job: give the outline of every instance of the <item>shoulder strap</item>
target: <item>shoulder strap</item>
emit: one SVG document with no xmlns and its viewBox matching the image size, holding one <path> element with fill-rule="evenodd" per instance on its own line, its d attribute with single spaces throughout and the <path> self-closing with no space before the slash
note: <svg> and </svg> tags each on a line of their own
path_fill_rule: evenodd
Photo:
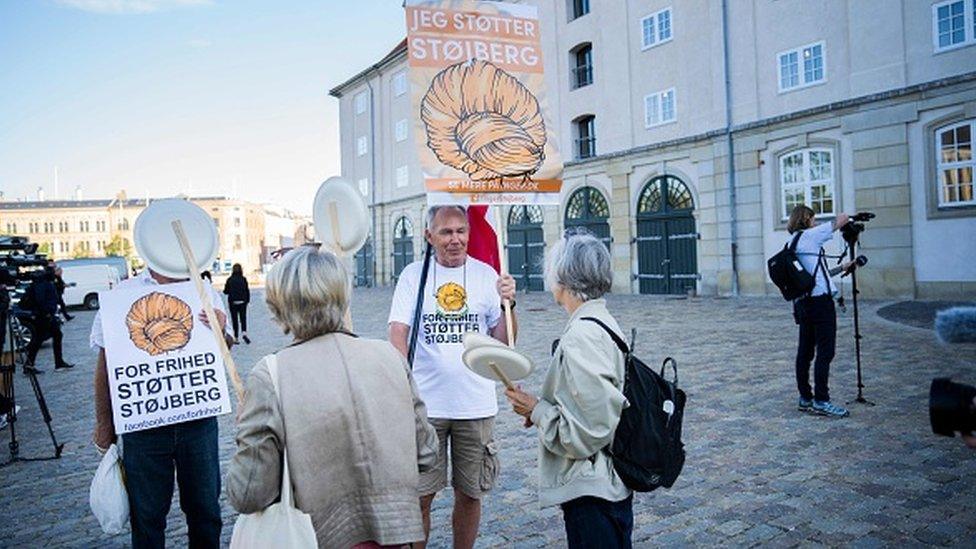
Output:
<svg viewBox="0 0 976 549">
<path fill-rule="evenodd" d="M 624 341 L 608 326 L 605 323 L 594 317 L 582 317 L 581 320 L 590 321 L 595 323 L 602 327 L 610 336 L 619 349 L 625 356 L 630 354 L 630 350 Z"/>
<path fill-rule="evenodd" d="M 799 239 L 804 231 L 800 230 L 796 234 L 791 242 L 788 246 L 789 250 L 795 252 Z"/>
<path fill-rule="evenodd" d="M 288 463 L 287 448 L 287 443 L 284 443 L 283 457 L 282 459 L 283 465 L 280 495 L 281 502 L 288 506 L 293 508 L 295 506 Z M 269 373 L 271 378 L 276 396 L 280 404 L 280 394 L 277 358 L 275 354 L 269 354 L 266 359 Z"/>
</svg>

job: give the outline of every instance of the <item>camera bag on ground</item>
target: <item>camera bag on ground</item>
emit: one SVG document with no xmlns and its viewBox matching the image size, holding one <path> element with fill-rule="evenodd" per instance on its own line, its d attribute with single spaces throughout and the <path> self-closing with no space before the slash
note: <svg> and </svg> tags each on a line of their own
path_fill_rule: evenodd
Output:
<svg viewBox="0 0 976 549">
<path fill-rule="evenodd" d="M 608 333 L 625 357 L 625 375 L 623 393 L 629 403 L 628 407 L 623 410 L 611 444 L 603 450 L 611 456 L 615 470 L 627 487 L 638 492 L 648 492 L 660 487 L 671 488 L 683 468 L 685 457 L 681 434 L 686 395 L 678 388 L 677 365 L 673 358 L 666 358 L 659 373 L 654 371 L 635 356 L 625 342 L 607 325 L 594 317 L 581 318 L 599 325 Z M 670 362 L 674 372 L 674 382 L 664 379 L 664 370 Z"/>
<path fill-rule="evenodd" d="M 799 259 L 795 249 L 803 232 L 799 230 L 789 244 L 767 261 L 767 267 L 770 278 L 782 293 L 784 299 L 790 301 L 808 294 L 814 289 L 817 271 L 820 267 L 822 262 L 818 260 L 817 269 L 813 274 L 806 271 Z"/>
</svg>

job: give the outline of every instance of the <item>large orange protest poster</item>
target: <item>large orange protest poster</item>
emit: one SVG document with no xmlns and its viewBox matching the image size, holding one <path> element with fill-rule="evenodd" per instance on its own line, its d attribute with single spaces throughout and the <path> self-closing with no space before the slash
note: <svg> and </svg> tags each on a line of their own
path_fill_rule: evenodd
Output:
<svg viewBox="0 0 976 549">
<path fill-rule="evenodd" d="M 547 102 L 538 16 L 536 6 L 472 0 L 407 0 L 405 4 L 408 34 L 408 58 L 417 146 L 429 204 L 558 204 L 563 169 L 553 122 Z"/>
</svg>

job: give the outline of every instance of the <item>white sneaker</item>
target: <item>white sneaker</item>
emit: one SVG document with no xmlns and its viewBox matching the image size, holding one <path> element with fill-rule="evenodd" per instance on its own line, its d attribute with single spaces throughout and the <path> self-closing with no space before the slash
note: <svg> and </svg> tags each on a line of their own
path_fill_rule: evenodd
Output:
<svg viewBox="0 0 976 549">
<path fill-rule="evenodd" d="M 10 413 L 0 416 L 0 430 L 6 428 L 9 422 L 8 417 Z M 22 406 L 16 405 L 14 410 L 13 415 L 17 415 L 19 412 Z"/>
</svg>

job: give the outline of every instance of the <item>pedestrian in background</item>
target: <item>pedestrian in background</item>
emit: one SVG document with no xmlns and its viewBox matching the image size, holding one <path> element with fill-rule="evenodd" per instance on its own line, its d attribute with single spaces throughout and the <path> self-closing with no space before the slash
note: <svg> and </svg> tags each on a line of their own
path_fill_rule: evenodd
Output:
<svg viewBox="0 0 976 549">
<path fill-rule="evenodd" d="M 63 295 L 66 288 L 68 286 L 62 278 L 63 270 L 59 267 L 55 265 L 54 273 L 55 277 L 54 282 L 58 297 L 59 309 L 60 312 L 66 321 L 71 321 L 74 317 L 67 312 L 67 307 L 64 301 Z"/>
<path fill-rule="evenodd" d="M 251 342 L 247 334 L 247 309 L 250 299 L 248 280 L 244 277 L 242 267 L 239 263 L 235 263 L 232 268 L 232 273 L 225 283 L 223 292 L 228 298 L 228 306 L 231 318 L 235 341 L 238 342 L 239 335 L 247 345 Z"/>
</svg>

